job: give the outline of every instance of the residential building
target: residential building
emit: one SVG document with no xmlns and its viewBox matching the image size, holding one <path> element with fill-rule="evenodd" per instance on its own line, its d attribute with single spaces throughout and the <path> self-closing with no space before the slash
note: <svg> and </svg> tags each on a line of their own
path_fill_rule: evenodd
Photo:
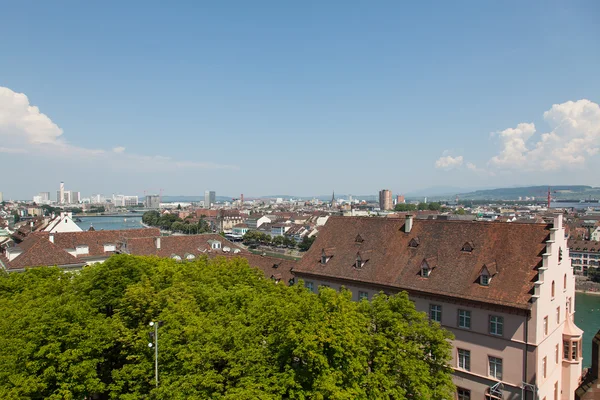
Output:
<svg viewBox="0 0 600 400">
<path fill-rule="evenodd" d="M 600 242 L 600 226 L 597 226 L 592 232 L 590 236 L 590 240 L 598 242 L 599 240 Z"/>
<path fill-rule="evenodd" d="M 392 193 L 390 190 L 384 189 L 379 192 L 379 206 L 381 210 L 391 210 L 393 209 L 392 198 Z"/>
<path fill-rule="evenodd" d="M 118 195 L 113 195 L 113 202 L 116 207 L 129 207 L 136 206 L 139 204 L 139 200 L 138 196 Z"/>
<path fill-rule="evenodd" d="M 392 218 L 331 217 L 310 249 L 293 269 L 296 279 L 302 279 L 307 286 L 327 285 L 336 289 L 345 287 L 351 291 L 355 300 L 368 299 L 380 292 L 390 293 L 406 291 L 417 309 L 424 312 L 454 334 L 452 357 L 455 382 L 460 399 L 572 399 L 580 379 L 582 367 L 581 343 L 582 333 L 573 322 L 574 300 L 574 280 L 561 215 L 556 216 L 551 223 L 506 223 L 436 220 L 420 220 L 408 215 L 405 219 Z"/>
<path fill-rule="evenodd" d="M 18 246 L 6 249 L 4 253 L 0 255 L 0 267 L 10 272 L 19 272 L 29 267 L 46 266 L 58 266 L 67 270 L 79 269 L 84 266 L 102 262 L 112 255 L 117 253 L 123 241 L 129 238 L 150 236 L 155 237 L 160 236 L 160 231 L 155 228 L 150 229 L 115 230 L 99 231 L 59 232 L 34 232 L 26 237 Z"/>
<path fill-rule="evenodd" d="M 241 223 L 234 226 L 233 226 L 231 235 L 236 239 L 240 239 L 248 232 L 249 228 L 247 224 Z"/>
<path fill-rule="evenodd" d="M 251 215 L 246 221 L 247 226 L 252 230 L 256 230 L 257 229 L 263 224 L 272 222 L 272 220 L 266 216 L 262 215 Z"/>
<path fill-rule="evenodd" d="M 0 191 L 0 203 L 2 203 L 4 201 L 3 196 L 3 192 Z"/>
<path fill-rule="evenodd" d="M 271 232 L 270 232 L 272 237 L 281 236 L 283 236 L 291 227 L 291 223 L 290 225 L 284 224 L 275 224 L 271 226 Z"/>
<path fill-rule="evenodd" d="M 204 207 L 210 209 L 212 205 L 216 203 L 216 192 L 207 190 L 206 192 L 205 190 L 204 201 Z"/>
<path fill-rule="evenodd" d="M 396 200 L 396 204 L 401 204 L 405 203 L 405 196 L 403 195 L 398 195 Z"/>
<path fill-rule="evenodd" d="M 144 204 L 145 207 L 151 209 L 159 209 L 160 207 L 160 196 L 158 195 L 146 195 L 145 199 Z"/>
<path fill-rule="evenodd" d="M 598 268 L 600 261 L 600 242 L 596 241 L 578 240 L 569 240 L 568 243 L 573 270 L 576 275 L 588 276 L 588 268 Z"/>
<path fill-rule="evenodd" d="M 72 213 L 68 212 L 61 212 L 60 215 L 53 217 L 46 227 L 42 230 L 45 232 L 54 233 L 62 232 L 60 233 L 69 232 L 80 232 L 83 230 L 72 220 Z"/>
</svg>

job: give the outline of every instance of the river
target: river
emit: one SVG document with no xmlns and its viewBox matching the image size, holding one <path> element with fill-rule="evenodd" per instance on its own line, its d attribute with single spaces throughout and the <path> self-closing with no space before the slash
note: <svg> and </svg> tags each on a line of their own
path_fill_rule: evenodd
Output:
<svg viewBox="0 0 600 400">
<path fill-rule="evenodd" d="M 142 215 L 121 215 L 119 216 L 96 216 L 78 217 L 82 221 L 76 224 L 86 232 L 92 225 L 95 230 L 114 230 L 137 229 L 144 228 L 141 223 Z"/>
<path fill-rule="evenodd" d="M 575 322 L 578 327 L 584 331 L 582 346 L 583 358 L 583 364 L 584 368 L 591 366 L 591 341 L 600 328 L 600 295 L 580 293 L 576 293 L 575 300 L 575 307 L 576 311 L 575 316 Z"/>
</svg>

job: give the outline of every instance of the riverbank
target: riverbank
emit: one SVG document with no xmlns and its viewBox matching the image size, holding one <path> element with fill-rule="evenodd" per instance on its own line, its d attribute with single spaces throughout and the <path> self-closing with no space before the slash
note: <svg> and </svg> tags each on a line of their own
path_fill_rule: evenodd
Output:
<svg viewBox="0 0 600 400">
<path fill-rule="evenodd" d="M 576 293 L 580 293 L 584 294 L 595 295 L 600 296 L 600 292 L 596 291 L 577 290 L 576 290 L 575 291 Z"/>
</svg>

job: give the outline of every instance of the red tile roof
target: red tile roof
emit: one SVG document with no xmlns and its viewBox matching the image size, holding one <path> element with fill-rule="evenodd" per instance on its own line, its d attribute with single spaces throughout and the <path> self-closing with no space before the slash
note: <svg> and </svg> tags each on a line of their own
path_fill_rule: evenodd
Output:
<svg viewBox="0 0 600 400">
<path fill-rule="evenodd" d="M 430 220 L 413 219 L 413 226 L 410 233 L 404 233 L 404 219 L 397 219 L 358 217 L 331 217 L 321 231 L 314 244 L 294 268 L 294 272 L 299 278 L 303 275 L 325 277 L 353 282 L 362 282 L 405 290 L 454 297 L 524 309 L 528 308 L 534 281 L 549 237 L 551 224 L 533 224 Z M 478 278 L 483 266 L 495 263 L 496 275 L 487 287 L 479 285 Z M 424 260 L 435 260 L 435 267 L 428 278 L 420 276 L 420 268 Z M 325 265 L 321 264 L 322 249 L 331 257 Z M 466 243 L 471 243 L 474 247 L 471 252 L 461 250 Z M 362 258 L 363 266 L 356 269 L 357 254 Z M 413 239 L 419 244 L 415 247 L 408 246 Z M 355 241 L 359 234 L 363 241 Z"/>
<path fill-rule="evenodd" d="M 147 229 L 115 230 L 87 231 L 75 232 L 54 233 L 54 244 L 63 250 L 70 249 L 74 249 L 78 246 L 88 246 L 90 253 L 79 257 L 96 257 L 109 256 L 115 252 L 104 252 L 104 244 L 113 244 L 116 246 L 128 239 L 134 238 L 155 237 L 160 236 L 160 230 L 157 228 L 149 228 Z M 49 232 L 35 232 L 34 236 L 42 237 L 49 241 Z"/>
<path fill-rule="evenodd" d="M 81 265 L 82 262 L 48 240 L 38 236 L 30 235 L 25 242 L 18 246 L 24 251 L 10 262 L 3 254 L 1 260 L 8 270 L 22 269 L 27 267 L 46 266 L 71 266 Z"/>
<path fill-rule="evenodd" d="M 160 237 L 160 249 L 157 248 L 155 237 L 126 239 L 124 248 L 123 246 L 121 251 L 135 255 L 154 255 L 160 257 L 170 257 L 176 255 L 184 259 L 187 254 L 192 254 L 196 256 L 209 253 L 226 254 L 222 248 L 229 247 L 232 254 L 236 248 L 241 252 L 246 251 L 228 240 L 217 234 L 200 234 L 198 235 L 172 236 Z M 221 249 L 212 249 L 210 241 L 217 241 L 221 242 Z"/>
</svg>

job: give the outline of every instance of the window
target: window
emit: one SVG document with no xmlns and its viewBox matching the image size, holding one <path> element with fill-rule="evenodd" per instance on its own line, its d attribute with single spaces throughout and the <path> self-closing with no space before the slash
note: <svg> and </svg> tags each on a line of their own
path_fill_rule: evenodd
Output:
<svg viewBox="0 0 600 400">
<path fill-rule="evenodd" d="M 555 296 L 555 281 L 552 281 L 551 288 L 551 296 L 553 300 Z"/>
<path fill-rule="evenodd" d="M 442 319 L 442 306 L 440 305 L 431 304 L 430 307 L 430 319 L 439 323 L 441 323 Z"/>
<path fill-rule="evenodd" d="M 409 243 L 409 247 L 415 248 L 419 246 L 419 239 L 417 238 L 412 238 Z"/>
<path fill-rule="evenodd" d="M 360 255 L 361 254 L 357 254 L 356 259 L 356 268 L 361 268 L 363 265 L 364 264 Z"/>
<path fill-rule="evenodd" d="M 571 354 L 572 360 L 577 360 L 578 356 L 578 343 L 577 341 L 573 341 L 571 344 L 571 348 L 572 350 Z"/>
<path fill-rule="evenodd" d="M 457 388 L 457 396 L 458 400 L 469 400 L 471 399 L 471 395 L 470 390 L 465 389 L 461 388 Z"/>
<path fill-rule="evenodd" d="M 559 381 L 555 382 L 554 387 L 554 400 L 558 400 L 558 382 Z"/>
<path fill-rule="evenodd" d="M 421 266 L 421 276 L 425 277 L 429 277 L 431 270 L 428 265 L 427 262 L 424 261 Z"/>
<path fill-rule="evenodd" d="M 305 287 L 311 291 L 312 292 L 314 291 L 314 287 L 313 282 L 307 281 L 309 282 L 305 282 Z"/>
<path fill-rule="evenodd" d="M 543 327 L 544 335 L 548 335 L 548 317 L 546 316 L 543 321 Z"/>
<path fill-rule="evenodd" d="M 368 292 L 359 291 L 358 293 L 359 301 L 365 299 L 363 300 L 367 300 L 369 299 Z"/>
<path fill-rule="evenodd" d="M 489 363 L 489 375 L 494 378 L 501 381 L 502 379 L 502 359 L 500 358 L 490 356 L 488 357 Z"/>
<path fill-rule="evenodd" d="M 470 371 L 470 350 L 458 349 L 458 367 L 467 371 Z"/>
<path fill-rule="evenodd" d="M 562 289 L 566 290 L 567 288 L 567 274 L 564 275 L 564 280 L 563 284 L 564 288 Z"/>
<path fill-rule="evenodd" d="M 570 342 L 568 341 L 563 341 L 563 357 L 565 360 L 569 360 L 569 356 Z"/>
<path fill-rule="evenodd" d="M 473 247 L 472 243 L 468 242 L 466 242 L 461 249 L 461 251 L 466 252 L 472 252 L 474 247 Z"/>
<path fill-rule="evenodd" d="M 480 278 L 480 284 L 484 286 L 488 286 L 489 284 L 489 276 L 486 274 L 482 274 Z"/>
<path fill-rule="evenodd" d="M 458 310 L 458 326 L 461 328 L 471 329 L 471 312 L 466 310 Z"/>
<path fill-rule="evenodd" d="M 556 321 L 558 325 L 560 322 L 560 307 L 561 306 L 557 307 L 556 312 Z"/>
<path fill-rule="evenodd" d="M 499 316 L 495 316 L 491 315 L 490 318 L 489 332 L 490 334 L 502 336 L 503 334 L 503 317 Z"/>
<path fill-rule="evenodd" d="M 544 357 L 542 361 L 542 372 L 543 378 L 546 378 L 547 374 L 547 357 Z"/>
<path fill-rule="evenodd" d="M 321 256 L 321 264 L 323 264 L 323 265 L 327 263 L 330 257 L 327 256 L 325 251 L 323 248 Z"/>
<path fill-rule="evenodd" d="M 555 348 L 555 364 L 558 364 L 559 362 L 559 345 L 557 344 Z"/>
</svg>

